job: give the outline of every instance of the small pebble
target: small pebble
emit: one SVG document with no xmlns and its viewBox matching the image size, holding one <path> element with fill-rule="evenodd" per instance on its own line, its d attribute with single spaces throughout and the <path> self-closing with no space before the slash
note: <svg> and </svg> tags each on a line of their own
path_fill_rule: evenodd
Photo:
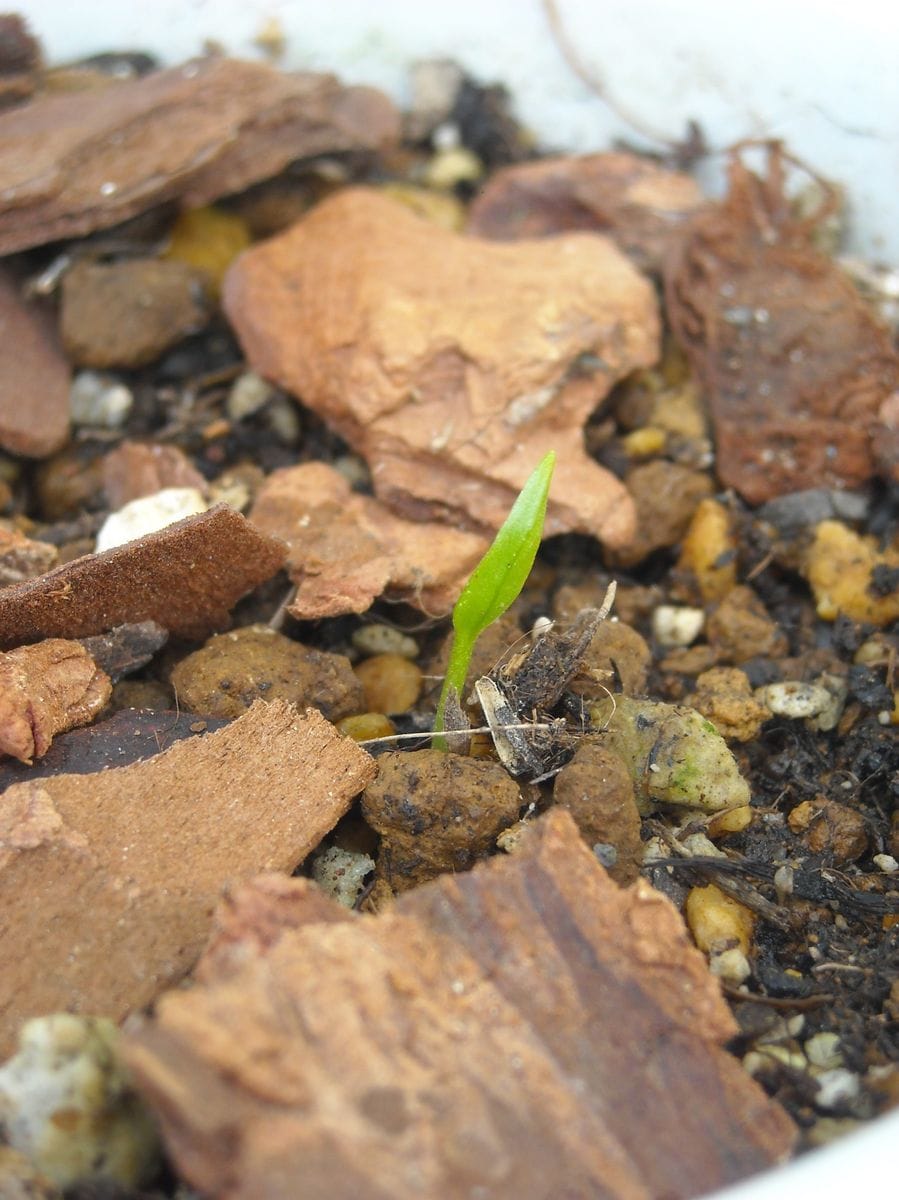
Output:
<svg viewBox="0 0 899 1200">
<path fill-rule="evenodd" d="M 821 1108 L 828 1109 L 838 1108 L 854 1100 L 858 1096 L 860 1088 L 859 1076 L 845 1068 L 836 1068 L 824 1072 L 817 1076 L 817 1085 L 816 1102 Z"/>
<path fill-rule="evenodd" d="M 462 183 L 477 183 L 483 175 L 484 169 L 480 160 L 472 151 L 461 145 L 437 151 L 425 169 L 424 180 L 429 186 L 437 189 L 450 190 Z"/>
<path fill-rule="evenodd" d="M 754 915 L 749 909 L 723 892 L 714 883 L 705 886 L 692 888 L 687 896 L 685 913 L 688 925 L 698 948 L 707 953 L 719 953 L 736 945 L 744 954 L 748 954 L 754 927 Z"/>
<path fill-rule="evenodd" d="M 253 415 L 266 405 L 275 394 L 276 388 L 256 372 L 249 371 L 240 375 L 231 386 L 224 409 L 230 421 L 239 422 Z"/>
<path fill-rule="evenodd" d="M 361 662 L 353 669 L 364 690 L 366 706 L 369 711 L 383 713 L 401 713 L 409 711 L 417 702 L 422 690 L 422 673 L 419 667 L 407 658 L 397 654 L 378 654 Z"/>
<path fill-rule="evenodd" d="M 680 842 L 690 856 L 699 857 L 727 858 L 726 854 L 715 846 L 706 834 L 699 832 L 685 836 Z"/>
<path fill-rule="evenodd" d="M 891 855 L 883 853 L 872 856 L 873 864 L 877 867 L 878 871 L 888 874 L 893 874 L 899 871 L 899 862 Z"/>
<path fill-rule="evenodd" d="M 375 861 L 365 853 L 332 846 L 319 853 L 312 860 L 312 876 L 316 883 L 330 896 L 344 907 L 352 909 L 359 897 L 366 879 L 375 868 Z"/>
<path fill-rule="evenodd" d="M 368 656 L 387 654 L 398 655 L 414 661 L 419 655 L 419 647 L 414 638 L 388 625 L 381 623 L 374 623 L 361 626 L 352 633 L 352 643 L 359 651 Z"/>
<path fill-rule="evenodd" d="M 709 961 L 709 969 L 711 973 L 732 987 L 740 987 L 752 973 L 749 959 L 741 949 L 733 947 L 722 951 L 711 953 Z"/>
<path fill-rule="evenodd" d="M 225 272 L 235 257 L 250 245 L 250 233 L 246 223 L 239 215 L 211 206 L 181 211 L 172 229 L 165 257 L 202 271 L 216 291 L 220 288 Z"/>
<path fill-rule="evenodd" d="M 291 447 L 298 445 L 302 437 L 302 424 L 298 408 L 294 402 L 287 397 L 279 394 L 272 400 L 267 409 L 267 418 L 269 426 L 276 439 L 284 446 Z"/>
<path fill-rule="evenodd" d="M 355 741 L 364 742 L 392 735 L 396 732 L 396 727 L 385 714 L 377 712 L 366 712 L 343 718 L 337 722 L 338 730 Z"/>
<path fill-rule="evenodd" d="M 840 1039 L 838 1035 L 832 1032 L 823 1031 L 814 1035 L 805 1042 L 804 1051 L 809 1061 L 813 1066 L 827 1070 L 835 1069 L 843 1065 L 843 1057 L 840 1046 Z"/>
<path fill-rule="evenodd" d="M 73 378 L 70 391 L 70 413 L 73 424 L 82 427 L 116 429 L 125 424 L 133 406 L 133 395 L 130 388 L 110 374 L 85 370 L 78 373 Z"/>
<path fill-rule="evenodd" d="M 150 1180 L 159 1167 L 159 1147 L 154 1122 L 130 1087 L 125 1070 L 117 1056 L 118 1030 L 112 1021 L 99 1017 L 82 1017 L 64 1013 L 32 1019 L 21 1029 L 18 1052 L 0 1069 L 0 1121 L 9 1144 L 29 1158 L 42 1173 L 63 1188 L 84 1179 L 100 1178 L 135 1187 Z"/>
<path fill-rule="evenodd" d="M 818 684 L 795 681 L 783 681 L 755 689 L 754 695 L 756 700 L 767 707 L 773 714 L 793 719 L 807 718 L 816 716 L 832 706 L 833 699 L 828 689 Z"/>
<path fill-rule="evenodd" d="M 667 647 L 684 647 L 690 645 L 701 632 L 705 619 L 704 609 L 684 606 L 661 605 L 653 611 L 652 626 L 653 637 L 660 646 Z"/>
<path fill-rule="evenodd" d="M 737 542 L 733 529 L 733 519 L 729 510 L 717 500 L 706 498 L 700 502 L 693 515 L 682 544 L 679 568 L 690 572 L 696 579 L 702 599 L 708 602 L 723 599 L 737 584 Z"/>
<path fill-rule="evenodd" d="M 712 839 L 742 832 L 751 825 L 753 818 L 753 810 L 751 805 L 740 805 L 715 815 L 710 819 L 707 829 L 708 836 Z"/>
<path fill-rule="evenodd" d="M 758 736 L 764 723 L 770 719 L 771 714 L 766 705 L 753 698 L 751 685 L 745 671 L 732 667 L 715 667 L 700 674 L 696 682 L 697 690 L 690 699 L 691 705 L 710 720 L 722 736 L 729 740 L 744 742 L 754 741 Z"/>
<path fill-rule="evenodd" d="M 98 553 L 126 543 L 208 509 L 208 503 L 197 488 L 166 488 L 154 494 L 131 501 L 108 517 L 97 534 L 96 549 Z"/>
</svg>

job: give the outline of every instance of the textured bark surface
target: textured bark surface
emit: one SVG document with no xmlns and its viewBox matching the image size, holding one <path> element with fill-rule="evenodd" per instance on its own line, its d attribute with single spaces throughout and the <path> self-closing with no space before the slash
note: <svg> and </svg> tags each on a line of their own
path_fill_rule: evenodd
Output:
<svg viewBox="0 0 899 1200">
<path fill-rule="evenodd" d="M 582 426 L 617 379 L 657 358 L 659 327 L 654 289 L 607 239 L 591 234 L 571 234 L 545 240 L 502 244 L 443 231 L 375 191 L 352 187 L 326 200 L 283 235 L 243 253 L 225 277 L 223 306 L 255 369 L 290 390 L 325 419 L 369 461 L 375 493 L 403 516 L 437 519 L 481 531 L 498 528 L 535 464 L 552 448 L 566 468 L 554 478 L 546 522 L 546 534 L 574 531 L 592 534 L 614 546 L 628 542 L 634 531 L 634 508 L 624 485 L 586 454 Z"/>
<path fill-rule="evenodd" d="M 227 625 L 229 611 L 239 598 L 276 573 L 285 559 L 287 546 L 255 529 L 245 518 L 223 504 L 109 551 L 81 557 L 32 580 L 0 589 L 0 647 L 10 647 L 49 636 L 78 638 L 103 633 L 118 625 L 153 620 L 175 636 L 196 641 Z"/>
<path fill-rule="evenodd" d="M 250 513 L 252 523 L 264 532 L 285 541 L 290 547 L 286 567 L 298 590 L 287 611 L 300 620 L 311 620 L 352 612 L 365 612 L 382 592 L 436 614 L 448 612 L 489 544 L 486 538 L 436 522 L 405 521 L 374 498 L 354 493 L 340 473 L 324 463 L 308 463 L 274 472 L 263 485 Z"/>
<path fill-rule="evenodd" d="M 267 870 L 291 872 L 334 825 L 375 772 L 374 760 L 312 710 L 301 716 L 290 705 L 260 703 L 220 732 L 180 742 L 149 761 L 96 774 L 59 776 L 12 786 L 0 797 L 0 934 L 5 965 L 0 980 L 0 1054 L 7 1054 L 23 1019 L 60 1010 L 103 1014 L 117 1020 L 148 1003 L 192 968 L 208 935 L 213 908 L 224 884 Z"/>
<path fill-rule="evenodd" d="M 211 57 L 97 90 L 42 98 L 0 115 L 0 177 L 4 182 L 0 206 L 0 255 L 112 226 L 163 201 L 177 198 L 190 208 L 272 176 L 294 159 L 318 154 L 377 147 L 397 137 L 399 118 L 387 97 L 371 88 L 343 88 L 333 76 L 305 73 L 285 74 L 258 63 Z"/>
<path fill-rule="evenodd" d="M 583 845 L 570 817 L 557 809 L 531 828 L 516 855 L 419 888 L 377 917 L 355 917 L 335 909 L 326 917 L 314 892 L 274 895 L 269 880 L 238 902 L 242 949 L 216 947 L 193 991 L 164 996 L 154 1017 L 128 1038 L 127 1059 L 157 1112 L 176 1166 L 195 1187 L 228 1200 L 293 1198 L 300 1179 L 307 1197 L 361 1194 L 385 1200 L 426 1195 L 451 1198 L 690 1197 L 782 1159 L 793 1143 L 793 1125 L 720 1045 L 736 1031 L 733 1020 L 673 906 L 641 881 L 622 892 Z"/>
</svg>

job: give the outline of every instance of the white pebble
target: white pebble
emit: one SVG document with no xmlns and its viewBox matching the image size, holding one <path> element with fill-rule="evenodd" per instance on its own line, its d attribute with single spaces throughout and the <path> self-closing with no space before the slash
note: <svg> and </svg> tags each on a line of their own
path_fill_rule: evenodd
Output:
<svg viewBox="0 0 899 1200">
<path fill-rule="evenodd" d="M 275 391 L 274 386 L 255 372 L 249 371 L 239 376 L 232 385 L 226 401 L 226 414 L 231 421 L 239 422 L 259 411 L 273 396 Z"/>
<path fill-rule="evenodd" d="M 899 871 L 899 863 L 896 858 L 888 854 L 882 853 L 873 856 L 872 861 L 879 871 L 886 874 L 893 874 Z"/>
<path fill-rule="evenodd" d="M 823 1072 L 816 1078 L 817 1086 L 816 1103 L 821 1107 L 827 1109 L 837 1108 L 857 1097 L 860 1089 L 860 1083 L 857 1075 L 845 1068 L 837 1068 Z"/>
<path fill-rule="evenodd" d="M 360 894 L 366 878 L 375 868 L 375 860 L 361 852 L 348 850 L 337 847 L 330 847 L 315 856 L 312 865 L 312 877 L 323 890 L 340 904 L 348 908 L 353 908 Z"/>
<path fill-rule="evenodd" d="M 684 606 L 660 605 L 654 611 L 652 617 L 652 631 L 654 639 L 659 645 L 669 647 L 685 647 L 690 645 L 701 632 L 705 619 L 704 609 Z"/>
<path fill-rule="evenodd" d="M 158 1144 L 153 1121 L 129 1086 L 127 1074 L 116 1053 L 118 1030 L 110 1019 L 58 1014 L 29 1020 L 21 1029 L 18 1052 L 0 1069 L 0 1119 L 8 1143 L 31 1160 L 52 1182 L 63 1188 L 94 1175 L 113 1180 L 129 1188 L 148 1181 L 158 1168 Z"/>
<path fill-rule="evenodd" d="M 813 1066 L 827 1070 L 834 1069 L 843 1065 L 843 1057 L 840 1047 L 840 1039 L 838 1035 L 832 1032 L 819 1032 L 807 1040 L 804 1045 L 804 1049 L 809 1062 Z"/>
<path fill-rule="evenodd" d="M 793 719 L 813 717 L 833 706 L 833 698 L 830 692 L 821 685 L 796 681 L 783 681 L 755 689 L 755 699 L 767 706 L 773 714 Z"/>
<path fill-rule="evenodd" d="M 125 423 L 133 405 L 133 394 L 127 386 L 110 375 L 92 371 L 81 371 L 74 377 L 70 390 L 70 417 L 75 426 L 112 429 L 121 427 Z"/>
<path fill-rule="evenodd" d="M 207 510 L 208 504 L 198 488 L 166 488 L 154 494 L 131 501 L 106 519 L 98 533 L 96 543 L 96 552 L 105 551 L 161 529 L 184 518 Z"/>
<path fill-rule="evenodd" d="M 414 661 L 419 655 L 419 645 L 412 637 L 383 623 L 365 624 L 352 633 L 352 643 L 362 653 L 369 656 L 384 654 L 395 654 Z"/>
<path fill-rule="evenodd" d="M 727 858 L 727 854 L 716 846 L 705 833 L 693 833 L 681 839 L 681 843 L 688 854 L 694 857 L 704 857 Z"/>
<path fill-rule="evenodd" d="M 709 968 L 711 973 L 724 982 L 734 987 L 739 987 L 751 974 L 751 966 L 745 953 L 737 947 L 733 947 L 711 955 L 709 961 Z"/>
</svg>

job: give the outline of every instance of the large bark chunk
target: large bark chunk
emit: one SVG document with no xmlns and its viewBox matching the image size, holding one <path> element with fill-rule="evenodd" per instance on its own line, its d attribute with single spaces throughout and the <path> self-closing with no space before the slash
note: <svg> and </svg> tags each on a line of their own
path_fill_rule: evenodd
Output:
<svg viewBox="0 0 899 1200">
<path fill-rule="evenodd" d="M 203 963 L 202 982 L 190 992 L 164 996 L 155 1019 L 129 1038 L 127 1054 L 140 1086 L 155 1106 L 177 1167 L 195 1187 L 228 1200 L 293 1200 L 299 1182 L 309 1198 L 362 1194 L 381 1200 L 427 1196 L 529 1200 L 562 1197 L 693 1197 L 776 1161 L 788 1153 L 795 1131 L 785 1115 L 721 1048 L 736 1026 L 672 905 L 642 881 L 621 892 L 581 841 L 570 817 L 557 809 L 531 829 L 516 856 L 412 891 L 378 918 L 328 917 L 297 888 L 280 897 L 262 880 L 258 900 L 244 896 L 226 923 L 234 935 L 243 924 L 242 954 L 232 938 Z"/>
<path fill-rule="evenodd" d="M 478 530 L 498 527 L 535 464 L 552 448 L 559 456 L 545 527 L 548 535 L 576 529 L 620 546 L 632 536 L 635 510 L 623 485 L 586 455 L 581 426 L 618 378 L 657 357 L 658 319 L 653 288 L 604 237 L 573 233 L 549 240 L 499 244 L 443 231 L 387 197 L 362 189 L 348 189 L 327 200 L 285 234 L 244 253 L 227 274 L 222 299 L 253 366 L 303 398 L 368 459 L 377 495 L 406 516 L 436 518 Z"/>
<path fill-rule="evenodd" d="M 117 625 L 153 620 L 176 636 L 197 640 L 226 625 L 230 609 L 240 597 L 274 574 L 284 561 L 287 547 L 263 534 L 232 509 L 222 505 L 108 551 L 74 560 L 33 580 L 0 589 L 0 647 L 6 648 L 49 636 L 78 638 L 106 632 Z"/>
<path fill-rule="evenodd" d="M 333 76 L 304 73 L 285 74 L 263 65 L 224 58 L 209 58 L 121 83 L 113 87 L 67 95 L 45 97 L 0 115 L 0 254 L 114 225 L 163 201 L 178 197 L 188 206 L 199 205 L 272 176 L 294 159 L 325 153 L 376 147 L 398 136 L 399 119 L 388 98 L 371 88 L 343 88 Z"/>
<path fill-rule="evenodd" d="M 786 156 L 778 145 L 769 146 L 768 174 L 763 179 L 753 174 L 736 155 L 730 166 L 730 192 L 723 202 L 700 213 L 670 259 L 666 272 L 666 295 L 672 324 L 708 394 L 714 422 L 719 478 L 753 504 L 808 487 L 857 487 L 880 469 L 895 470 L 895 462 L 877 459 L 888 431 L 885 403 L 899 385 L 899 356 L 845 272 L 813 246 L 814 219 L 801 220 L 793 214 L 785 186 Z"/>
<path fill-rule="evenodd" d="M 8 1051 L 23 1018 L 63 1010 L 107 1015 L 117 1019 L 145 1004 L 191 969 L 209 932 L 213 907 L 224 883 L 267 870 L 292 871 L 333 826 L 374 773 L 374 761 L 312 710 L 301 717 L 290 705 L 259 703 L 227 728 L 203 738 L 184 740 L 149 761 L 88 775 L 58 776 L 12 786 L 0 798 L 0 937 L 5 967 L 0 975 L 0 1056 Z"/>
</svg>

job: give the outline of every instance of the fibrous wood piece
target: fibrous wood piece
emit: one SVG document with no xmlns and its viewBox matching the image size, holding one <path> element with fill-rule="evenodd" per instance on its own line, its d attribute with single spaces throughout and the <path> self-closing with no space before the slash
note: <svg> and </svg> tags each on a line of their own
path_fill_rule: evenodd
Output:
<svg viewBox="0 0 899 1200">
<path fill-rule="evenodd" d="M 653 288 L 605 237 L 572 233 L 551 239 L 500 244 L 444 231 L 375 191 L 351 187 L 326 200 L 284 234 L 245 252 L 225 276 L 224 306 L 255 369 L 297 394 L 369 461 L 376 495 L 405 517 L 434 519 L 480 531 L 498 528 L 535 464 L 552 448 L 559 456 L 545 525 L 548 534 L 579 530 L 620 546 L 634 534 L 634 508 L 624 486 L 586 454 L 582 426 L 618 378 L 655 360 L 658 346 L 658 314 Z"/>
<path fill-rule="evenodd" d="M 899 358 L 887 334 L 844 271 L 814 246 L 813 235 L 827 208 L 816 218 L 799 219 L 791 208 L 785 177 L 788 158 L 777 143 L 768 146 L 767 175 L 757 177 L 735 153 L 730 166 L 730 188 L 727 198 L 697 215 L 670 257 L 665 274 L 667 309 L 675 332 L 708 394 L 715 430 L 718 476 L 754 505 L 788 493 L 814 487 L 850 488 L 864 483 L 879 470 L 895 470 L 895 441 L 891 448 L 883 406 L 899 386 Z"/>
<path fill-rule="evenodd" d="M 106 552 L 76 559 L 32 580 L 0 589 L 0 647 L 6 648 L 49 636 L 78 638 L 103 633 L 118 625 L 153 620 L 175 636 L 196 641 L 227 625 L 228 613 L 238 599 L 275 573 L 284 561 L 288 547 L 255 529 L 243 516 L 223 504 Z"/>
<path fill-rule="evenodd" d="M 487 538 L 436 522 L 415 522 L 398 517 L 377 499 L 353 493 L 345 479 L 327 464 L 312 462 L 274 472 L 263 485 L 251 511 L 251 520 L 261 531 L 284 540 L 290 547 L 286 567 L 298 589 L 288 611 L 299 619 L 307 620 L 366 610 L 383 591 L 438 615 L 449 610 L 488 545 Z"/>
<path fill-rule="evenodd" d="M 260 703 L 220 732 L 179 742 L 150 761 L 88 775 L 59 776 L 12 786 L 0 797 L 0 937 L 5 967 L 0 975 L 0 1054 L 8 1052 L 20 1022 L 28 1017 L 63 1010 L 121 1018 L 147 1003 L 191 969 L 209 932 L 213 907 L 223 884 L 267 870 L 292 871 L 334 825 L 375 772 L 374 760 L 312 710 L 301 716 L 287 703 Z"/>
<path fill-rule="evenodd" d="M 288 1200 L 301 1179 L 305 1197 L 363 1194 L 382 1200 L 427 1196 L 531 1200 L 559 1197 L 692 1197 L 783 1158 L 795 1135 L 790 1121 L 721 1046 L 736 1026 L 673 906 L 643 882 L 619 891 L 583 844 L 569 815 L 557 810 L 530 828 L 515 856 L 419 888 L 378 917 L 303 918 L 303 898 L 273 934 L 270 905 L 261 900 L 266 936 L 244 935 L 245 958 L 214 959 L 194 990 L 163 996 L 154 1018 L 128 1037 L 126 1054 L 139 1086 L 155 1108 L 174 1162 L 191 1185 L 227 1200 Z"/>
<path fill-rule="evenodd" d="M 295 159 L 323 153 L 374 148 L 397 137 L 398 117 L 388 98 L 372 88 L 343 88 L 333 76 L 307 73 L 283 73 L 258 63 L 211 57 L 100 89 L 43 98 L 0 115 L 0 250 L 2 254 L 111 226 L 166 200 L 178 198 L 187 206 L 197 206 L 271 176 Z"/>
<path fill-rule="evenodd" d="M 51 319 L 34 304 L 23 299 L 13 277 L 7 271 L 0 271 L 0 344 L 5 348 L 0 357 L 0 446 L 15 454 L 36 458 L 48 457 L 65 443 L 69 428 L 69 390 L 71 371 L 54 332 Z"/>
</svg>

